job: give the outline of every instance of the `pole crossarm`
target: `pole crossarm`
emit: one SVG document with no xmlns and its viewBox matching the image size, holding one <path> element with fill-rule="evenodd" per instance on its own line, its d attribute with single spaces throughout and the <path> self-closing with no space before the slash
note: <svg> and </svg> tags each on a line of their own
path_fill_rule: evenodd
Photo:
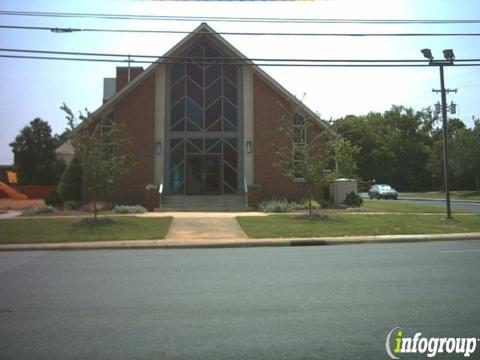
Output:
<svg viewBox="0 0 480 360">
<path fill-rule="evenodd" d="M 447 94 L 452 92 L 454 93 L 457 93 L 458 89 L 446 89 L 444 90 Z M 432 92 L 436 93 L 440 93 L 443 91 L 440 89 L 432 89 Z"/>
</svg>

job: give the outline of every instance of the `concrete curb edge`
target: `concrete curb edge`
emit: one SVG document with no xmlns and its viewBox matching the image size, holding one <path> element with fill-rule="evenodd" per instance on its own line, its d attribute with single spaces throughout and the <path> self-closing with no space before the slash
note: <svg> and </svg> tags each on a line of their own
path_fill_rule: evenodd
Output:
<svg viewBox="0 0 480 360">
<path fill-rule="evenodd" d="M 409 235 L 389 235 L 367 236 L 341 237 L 297 238 L 252 239 L 228 239 L 208 241 L 199 240 L 193 241 L 146 240 L 116 241 L 83 242 L 61 243 L 46 243 L 10 244 L 0 245 L 0 251 L 63 250 L 89 250 L 112 249 L 175 249 L 220 248 L 257 247 L 290 246 L 317 246 L 334 245 L 388 243 L 423 242 L 438 241 L 467 240 L 480 239 L 480 233 L 435 234 Z"/>
</svg>

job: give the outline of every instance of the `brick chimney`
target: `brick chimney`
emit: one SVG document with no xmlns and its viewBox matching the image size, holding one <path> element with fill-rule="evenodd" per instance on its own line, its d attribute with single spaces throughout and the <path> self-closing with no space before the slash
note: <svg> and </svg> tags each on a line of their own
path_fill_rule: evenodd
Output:
<svg viewBox="0 0 480 360">
<path fill-rule="evenodd" d="M 128 67 L 117 67 L 116 70 L 116 92 L 118 92 L 124 87 L 128 84 Z M 130 67 L 130 82 L 143 72 L 144 69 L 141 67 Z"/>
</svg>

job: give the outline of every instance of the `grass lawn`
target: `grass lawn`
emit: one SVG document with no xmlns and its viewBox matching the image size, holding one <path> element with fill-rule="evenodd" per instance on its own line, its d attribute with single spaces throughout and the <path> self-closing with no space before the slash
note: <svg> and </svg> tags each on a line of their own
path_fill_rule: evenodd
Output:
<svg viewBox="0 0 480 360">
<path fill-rule="evenodd" d="M 238 222 L 249 238 L 302 237 L 343 236 L 366 235 L 422 234 L 433 233 L 447 233 L 480 232 L 480 215 L 457 215 L 451 220 L 445 220 L 444 215 L 426 215 L 404 214 L 399 215 L 389 214 L 382 215 L 354 214 L 341 213 L 329 215 L 330 219 L 323 221 L 297 218 L 293 215 L 272 215 L 265 217 L 237 217 Z"/>
<path fill-rule="evenodd" d="M 362 206 L 365 210 L 373 212 L 384 212 L 407 213 L 445 213 L 445 208 L 433 206 L 404 203 L 398 200 L 372 200 L 364 199 Z"/>
<path fill-rule="evenodd" d="M 40 219 L 19 219 L 0 220 L 0 244 L 17 243 L 48 243 L 86 241 L 119 240 L 162 239 L 165 237 L 172 220 L 172 217 L 147 218 L 133 217 L 111 217 L 111 222 L 94 225 L 87 224 L 78 218 L 66 219 L 67 218 L 55 219 L 44 218 Z"/>
<path fill-rule="evenodd" d="M 480 200 L 480 192 L 473 191 L 467 190 L 461 191 L 450 191 L 450 196 L 452 199 L 469 200 Z M 414 197 L 423 198 L 436 198 L 445 199 L 445 192 L 419 192 L 417 193 L 401 193 L 400 196 L 406 198 L 411 197 L 416 198 Z"/>
</svg>

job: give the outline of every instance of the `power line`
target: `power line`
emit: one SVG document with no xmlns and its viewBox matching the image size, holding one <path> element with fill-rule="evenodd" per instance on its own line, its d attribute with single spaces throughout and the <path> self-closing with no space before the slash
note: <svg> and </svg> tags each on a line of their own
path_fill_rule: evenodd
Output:
<svg viewBox="0 0 480 360">
<path fill-rule="evenodd" d="M 231 63 L 232 61 L 240 62 L 249 61 L 272 62 L 298 62 L 321 63 L 419 63 L 423 64 L 426 63 L 426 59 L 322 59 L 288 58 L 238 58 L 206 57 L 184 56 L 171 56 L 155 55 L 133 54 L 103 53 L 81 52 L 56 51 L 46 50 L 24 49 L 0 48 L 0 52 L 11 52 L 26 53 L 45 54 L 58 55 L 81 56 L 114 57 L 118 57 L 125 58 L 129 57 L 144 58 L 151 58 L 163 60 L 173 60 L 186 61 L 191 60 L 202 61 Z M 474 58 L 472 59 L 455 59 L 455 62 L 480 62 L 480 58 Z M 151 63 L 156 61 L 150 61 Z"/>
<path fill-rule="evenodd" d="M 425 64 L 395 64 L 377 63 L 373 64 L 357 63 L 348 63 L 344 64 L 332 63 L 261 63 L 256 64 L 241 62 L 228 62 L 232 65 L 249 66 L 287 67 L 367 67 L 372 68 L 379 67 L 377 68 L 394 67 L 428 67 L 431 65 Z M 117 63 L 122 62 L 127 63 L 152 64 L 158 62 L 158 60 L 148 61 L 149 60 L 119 59 L 82 58 L 74 57 L 64 57 L 42 56 L 16 55 L 10 55 L 0 54 L 0 58 L 28 59 L 41 60 L 81 61 L 88 62 L 104 62 Z M 456 64 L 455 67 L 473 67 L 480 66 L 480 62 L 478 63 L 470 63 Z M 180 60 L 176 60 L 169 63 L 182 64 L 191 64 L 191 62 Z M 221 62 L 212 62 L 212 64 L 221 64 Z"/>
<path fill-rule="evenodd" d="M 343 24 L 479 24 L 480 20 L 476 19 L 379 19 L 352 19 L 338 18 L 334 19 L 320 18 L 291 18 L 269 17 L 222 17 L 202 16 L 146 15 L 120 14 L 94 13 L 51 12 L 23 11 L 8 11 L 2 10 L 0 15 L 11 16 L 57 17 L 64 18 L 91 18 L 131 20 L 152 20 L 175 21 L 200 21 L 223 22 L 256 22 L 279 23 L 310 23 Z"/>
<path fill-rule="evenodd" d="M 480 33 L 351 33 L 303 32 L 299 33 L 285 32 L 233 32 L 229 31 L 225 32 L 221 31 L 215 33 L 221 35 L 246 36 L 282 36 L 335 37 L 437 37 L 480 36 Z M 41 31 L 48 31 L 56 33 L 91 32 L 127 33 L 167 34 L 191 34 L 191 31 L 171 30 L 132 29 L 111 29 L 89 28 L 52 27 L 28 26 L 6 25 L 0 25 L 0 29 L 34 30 Z M 210 34 L 210 32 L 203 32 L 201 31 L 197 34 Z"/>
</svg>

